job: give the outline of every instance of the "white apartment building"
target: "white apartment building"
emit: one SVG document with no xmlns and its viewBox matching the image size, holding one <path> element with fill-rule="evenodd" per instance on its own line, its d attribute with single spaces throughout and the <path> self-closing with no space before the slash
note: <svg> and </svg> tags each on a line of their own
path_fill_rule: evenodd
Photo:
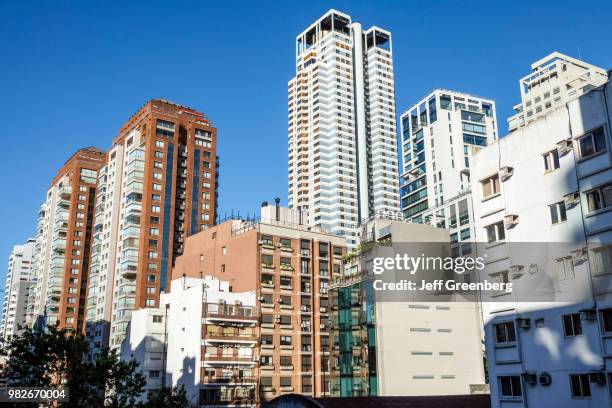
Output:
<svg viewBox="0 0 612 408">
<path fill-rule="evenodd" d="M 256 383 L 256 358 L 258 315 L 256 311 L 256 292 L 232 292 L 228 281 L 222 281 L 209 276 L 201 278 L 182 277 L 171 281 L 171 292 L 162 295 L 159 308 L 147 308 L 132 312 L 128 335 L 122 344 L 121 355 L 123 360 L 136 359 L 147 378 L 146 391 L 158 389 L 160 385 L 185 387 L 190 404 L 194 406 L 204 406 L 202 401 L 227 401 L 217 406 L 229 406 L 254 407 Z M 206 403 L 207 408 L 218 405 Z"/>
<path fill-rule="evenodd" d="M 122 216 L 126 216 L 124 208 L 124 200 L 122 196 L 122 188 L 128 184 L 124 180 L 124 168 L 127 164 L 126 150 L 129 150 L 131 157 L 135 160 L 144 154 L 137 148 L 139 139 L 138 135 L 133 135 L 135 142 L 127 148 L 122 142 L 113 146 L 109 152 L 106 163 L 99 171 L 97 189 L 98 193 L 95 210 L 93 230 L 92 253 L 88 283 L 86 310 L 86 333 L 90 346 L 91 358 L 103 347 L 109 346 L 113 299 L 113 295 L 128 294 L 128 298 L 122 298 L 121 305 L 133 305 L 133 300 L 135 289 L 129 280 L 123 280 L 123 275 L 118 272 L 118 253 L 120 249 L 119 234 Z M 137 188 L 139 179 L 133 176 L 130 185 Z M 121 329 L 125 330 L 126 321 L 120 324 L 121 319 L 117 319 L 117 324 Z M 113 287 L 116 280 L 119 287 Z M 126 187 L 126 194 L 130 192 Z M 138 163 L 141 168 L 143 163 Z"/>
<path fill-rule="evenodd" d="M 30 288 L 34 285 L 32 273 L 32 259 L 35 243 L 35 239 L 29 238 L 24 245 L 15 245 L 9 259 L 7 271 L 2 312 L 2 317 L 0 321 L 0 335 L 5 339 L 20 333 L 19 326 L 26 326 L 26 317 L 28 296 Z"/>
<path fill-rule="evenodd" d="M 441 89 L 436 89 L 401 115 L 401 206 L 404 216 L 414 222 L 426 223 L 451 230 L 451 242 L 458 243 L 455 250 L 467 253 L 471 248 L 469 244 L 459 243 L 472 241 L 474 237 L 470 176 L 470 163 L 472 154 L 495 141 L 498 137 L 495 104 L 493 100 L 453 91 Z"/>
<path fill-rule="evenodd" d="M 608 82 L 602 86 L 577 92 L 545 112 L 474 155 L 471 169 L 474 198 L 476 237 L 488 259 L 485 273 L 479 278 L 514 284 L 513 293 L 499 293 L 483 298 L 486 349 L 493 407 L 603 407 L 612 405 L 612 302 L 610 273 L 612 269 L 612 156 L 611 121 L 612 93 Z M 591 67 L 590 72 L 605 72 L 581 61 L 563 57 L 558 64 L 565 64 L 568 71 L 581 66 Z M 551 65 L 551 70 L 558 69 L 563 72 L 562 65 Z M 560 93 L 569 91 L 562 85 Z M 517 259 L 516 252 L 523 254 Z"/>
<path fill-rule="evenodd" d="M 521 95 L 521 102 L 514 106 L 515 114 L 508 119 L 509 131 L 513 131 L 545 115 L 549 112 L 563 106 L 570 100 L 579 96 L 593 88 L 603 84 L 607 81 L 608 77 L 606 70 L 557 52 L 553 52 L 540 60 L 531 64 L 532 72 L 520 79 L 519 84 Z"/>
<path fill-rule="evenodd" d="M 128 330 L 120 348 L 120 357 L 122 361 L 136 360 L 139 364 L 138 369 L 145 377 L 146 383 L 139 400 L 144 401 L 149 393 L 158 390 L 163 386 L 167 386 L 165 373 L 167 340 L 168 333 L 167 328 L 169 305 L 161 303 L 159 308 L 144 308 L 132 312 Z"/>
<path fill-rule="evenodd" d="M 440 250 L 449 251 L 449 230 L 430 226 L 376 216 L 363 225 L 361 236 L 368 245 L 345 264 L 343 275 L 334 279 L 330 285 L 332 300 L 331 339 L 332 345 L 331 384 L 333 397 L 368 396 L 461 395 L 486 389 L 483 359 L 481 319 L 477 302 L 454 299 L 441 300 L 412 293 L 392 290 L 381 290 L 375 281 L 398 282 L 407 279 L 418 282 L 429 277 L 425 274 L 412 276 L 399 270 L 387 270 L 381 275 L 374 275 L 373 259 L 401 256 L 440 256 Z"/>
<path fill-rule="evenodd" d="M 321 227 L 347 238 L 350 246 L 356 245 L 355 227 L 376 212 L 387 211 L 398 211 L 398 194 L 394 83 L 391 40 L 391 33 L 375 26 L 363 31 L 360 23 L 352 22 L 350 16 L 335 10 L 330 10 L 296 37 L 296 76 L 288 83 L 288 168 L 289 208 L 308 209 L 309 217 L 308 224 Z"/>
</svg>

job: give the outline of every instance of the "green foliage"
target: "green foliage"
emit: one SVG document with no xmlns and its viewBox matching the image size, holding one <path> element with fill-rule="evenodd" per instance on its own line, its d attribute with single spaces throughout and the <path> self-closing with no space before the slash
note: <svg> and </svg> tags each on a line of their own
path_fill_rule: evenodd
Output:
<svg viewBox="0 0 612 408">
<path fill-rule="evenodd" d="M 60 403 L 60 407 L 100 407 L 124 408 L 136 406 L 136 401 L 146 383 L 145 377 L 138 370 L 137 361 L 122 362 L 115 351 L 104 349 L 96 356 L 93 362 L 83 361 L 89 350 L 88 342 L 82 334 L 51 326 L 46 329 L 25 329 L 21 336 L 11 338 L 0 346 L 0 356 L 7 360 L 1 371 L 11 387 L 66 387 L 69 391 L 69 401 Z M 40 404 L 28 404 L 33 407 Z M 29 406 L 21 403 L 20 407 Z"/>
<path fill-rule="evenodd" d="M 182 385 L 180 389 L 176 387 L 171 388 L 169 387 L 164 387 L 150 394 L 147 401 L 139 406 L 139 408 L 182 408 L 188 406 L 186 391 Z"/>
</svg>

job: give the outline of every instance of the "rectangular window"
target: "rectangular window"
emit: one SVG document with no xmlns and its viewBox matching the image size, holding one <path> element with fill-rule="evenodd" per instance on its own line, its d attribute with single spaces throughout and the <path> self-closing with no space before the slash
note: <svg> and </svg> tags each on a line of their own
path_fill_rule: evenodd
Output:
<svg viewBox="0 0 612 408">
<path fill-rule="evenodd" d="M 589 378 L 588 374 L 570 374 L 571 394 L 572 398 L 590 398 L 591 394 Z"/>
<path fill-rule="evenodd" d="M 604 333 L 608 334 L 612 333 L 612 309 L 606 309 L 601 311 L 602 324 Z"/>
<path fill-rule="evenodd" d="M 555 171 L 553 170 L 559 169 L 560 166 L 558 150 L 557 151 L 556 149 L 551 151 L 544 154 L 543 157 L 545 169 L 546 172 Z"/>
<path fill-rule="evenodd" d="M 500 394 L 502 398 L 515 398 L 522 397 L 522 393 L 520 376 L 500 376 L 498 378 L 499 382 Z"/>
<path fill-rule="evenodd" d="M 588 211 L 591 212 L 606 208 L 612 206 L 612 183 L 595 189 L 588 192 L 586 194 Z"/>
<path fill-rule="evenodd" d="M 580 157 L 581 159 L 589 157 L 606 150 L 606 145 L 604 132 L 603 127 L 601 127 L 581 137 L 578 141 L 580 149 Z"/>
<path fill-rule="evenodd" d="M 498 345 L 504 345 L 514 343 L 516 340 L 516 336 L 515 331 L 514 322 L 506 322 L 502 323 L 498 323 L 493 325 L 495 333 L 495 343 Z"/>
<path fill-rule="evenodd" d="M 153 315 L 152 317 L 152 321 L 155 323 L 161 323 L 163 320 L 163 316 L 161 315 Z"/>
<path fill-rule="evenodd" d="M 564 201 L 563 201 L 550 205 L 549 206 L 550 217 L 552 225 L 564 222 L 567 220 L 566 209 Z"/>
<path fill-rule="evenodd" d="M 555 266 L 557 275 L 559 280 L 571 279 L 575 277 L 573 261 L 571 256 L 566 257 L 555 259 Z"/>
<path fill-rule="evenodd" d="M 592 249 L 591 251 L 592 273 L 595 275 L 605 274 L 612 271 L 612 246 L 604 246 Z"/>
<path fill-rule="evenodd" d="M 280 345 L 283 345 L 288 346 L 292 345 L 292 337 L 290 336 L 285 336 L 281 335 L 280 338 Z"/>
<path fill-rule="evenodd" d="M 483 198 L 487 198 L 495 195 L 499 193 L 500 191 L 499 178 L 499 174 L 494 175 L 481 181 L 482 190 Z"/>
<path fill-rule="evenodd" d="M 494 224 L 492 224 L 486 227 L 487 242 L 491 243 L 492 242 L 497 242 L 505 240 L 505 231 L 504 226 L 502 221 L 501 221 Z"/>
<path fill-rule="evenodd" d="M 582 334 L 582 329 L 580 317 L 580 313 L 576 313 L 562 316 L 563 320 L 564 333 L 566 337 L 578 336 Z"/>
</svg>

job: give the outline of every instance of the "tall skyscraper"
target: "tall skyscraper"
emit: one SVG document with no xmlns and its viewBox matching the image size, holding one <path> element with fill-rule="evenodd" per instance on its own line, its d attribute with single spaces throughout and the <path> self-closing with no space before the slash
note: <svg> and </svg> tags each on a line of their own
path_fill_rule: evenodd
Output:
<svg viewBox="0 0 612 408">
<path fill-rule="evenodd" d="M 349 246 L 355 245 L 356 226 L 377 212 L 399 210 L 393 64 L 390 32 L 374 27 L 364 31 L 359 23 L 352 23 L 349 15 L 331 10 L 296 37 L 296 76 L 288 83 L 288 168 L 289 206 L 296 209 L 308 209 L 310 224 L 328 229 L 336 234 L 347 237 Z"/>
<path fill-rule="evenodd" d="M 425 222 L 451 231 L 451 242 L 455 243 L 473 240 L 474 234 L 470 181 L 470 161 L 473 153 L 497 139 L 498 135 L 494 100 L 448 90 L 436 89 L 401 115 L 401 137 L 402 171 L 401 206 L 405 217 L 417 222 Z M 468 252 L 470 245 L 463 248 Z M 457 251 L 461 244 L 456 244 Z"/>
<path fill-rule="evenodd" d="M 32 259 L 35 243 L 35 239 L 30 238 L 24 245 L 15 245 L 9 258 L 4 295 L 4 299 L 2 311 L 2 317 L 0 321 L 0 336 L 5 339 L 21 332 L 19 326 L 25 326 L 26 322 L 26 314 L 28 297 L 28 293 L 34 283 L 32 273 Z"/>
<path fill-rule="evenodd" d="M 113 349 L 121 345 L 132 310 L 158 306 L 160 292 L 168 290 L 169 276 L 176 257 L 182 253 L 186 236 L 212 226 L 216 217 L 216 130 L 203 114 L 190 108 L 159 99 L 149 101 L 123 125 L 108 154 L 97 181 L 100 193 L 96 203 L 92 254 L 87 306 L 88 334 L 93 353 L 109 343 Z"/>
<path fill-rule="evenodd" d="M 93 146 L 79 150 L 68 159 L 54 178 L 39 211 L 33 268 L 36 281 L 36 285 L 30 296 L 31 303 L 28 307 L 28 321 L 32 324 L 56 325 L 60 327 L 83 332 L 85 325 L 85 301 L 90 263 L 90 258 L 96 187 L 98 171 L 104 163 L 105 153 Z"/>
<path fill-rule="evenodd" d="M 554 52 L 531 64 L 532 72 L 520 79 L 519 84 L 521 96 L 521 102 L 514 106 L 515 114 L 508 119 L 508 127 L 511 132 L 545 115 L 558 107 L 564 106 L 566 102 L 579 96 L 598 86 L 607 82 L 608 76 L 606 70 L 558 52 Z"/>
</svg>

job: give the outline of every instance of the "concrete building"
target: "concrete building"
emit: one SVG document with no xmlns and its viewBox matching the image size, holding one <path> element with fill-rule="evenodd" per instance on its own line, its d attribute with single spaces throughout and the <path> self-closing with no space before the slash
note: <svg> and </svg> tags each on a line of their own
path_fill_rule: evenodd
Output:
<svg viewBox="0 0 612 408">
<path fill-rule="evenodd" d="M 493 100 L 453 91 L 436 89 L 401 115 L 401 207 L 405 217 L 415 222 L 423 222 L 450 230 L 451 241 L 455 243 L 456 253 L 464 253 L 470 251 L 470 245 L 460 243 L 473 241 L 474 233 L 470 177 L 470 165 L 471 157 L 474 152 L 495 141 L 498 137 L 495 104 Z"/>
<path fill-rule="evenodd" d="M 341 236 L 347 236 L 350 247 L 356 245 L 355 228 L 362 220 L 379 211 L 398 211 L 398 194 L 394 83 L 391 40 L 391 33 L 375 26 L 363 31 L 360 23 L 351 22 L 351 17 L 335 10 L 330 10 L 296 37 L 296 76 L 288 83 L 288 150 L 289 154 L 288 167 L 289 207 L 299 210 L 308 210 L 308 224 L 321 227 Z"/>
<path fill-rule="evenodd" d="M 559 78 L 551 86 L 566 97 L 514 129 L 509 135 L 479 151 L 473 158 L 472 175 L 477 240 L 484 243 L 478 247 L 488 255 L 486 273 L 480 278 L 513 284 L 513 293 L 497 293 L 483 299 L 486 347 L 493 407 L 596 407 L 610 406 L 612 385 L 612 305 L 610 272 L 612 268 L 612 218 L 610 192 L 612 180 L 612 128 L 610 123 L 612 100 L 610 81 L 594 88 L 578 74 L 580 87 Z M 580 61 L 553 53 L 559 58 L 547 66 L 547 72 L 572 73 L 580 67 L 587 67 L 592 81 L 602 71 Z M 538 88 L 528 80 L 529 86 L 523 96 L 531 100 Z"/>
<path fill-rule="evenodd" d="M 97 148 L 89 147 L 78 150 L 68 159 L 54 178 L 46 194 L 46 198 L 40 208 L 33 259 L 33 275 L 36 281 L 36 286 L 30 293 L 27 321 L 31 324 L 59 325 L 59 327 L 79 331 L 85 331 L 85 308 L 87 285 L 89 274 L 93 223 L 98 171 L 104 163 L 105 153 Z"/>
<path fill-rule="evenodd" d="M 255 292 L 257 297 L 256 305 L 260 328 L 258 342 L 259 365 L 254 373 L 259 387 L 255 395 L 259 401 L 265 401 L 281 394 L 296 392 L 313 396 L 329 395 L 329 318 L 330 306 L 328 292 L 329 281 L 333 275 L 340 272 L 346 242 L 343 238 L 304 223 L 307 218 L 304 213 L 275 206 L 263 205 L 260 222 L 237 220 L 228 221 L 189 237 L 183 255 L 177 258 L 172 279 L 209 276 L 228 282 L 231 292 Z M 214 379 L 219 374 L 210 370 L 205 375 Z M 208 394 L 211 398 L 218 398 L 215 392 Z M 206 362 L 212 366 L 213 359 Z"/>
<path fill-rule="evenodd" d="M 405 292 L 398 296 L 376 289 L 372 262 L 376 257 L 393 258 L 397 255 L 419 256 L 432 250 L 446 249 L 450 255 L 449 230 L 379 217 L 375 217 L 363 224 L 361 250 L 350 254 L 342 275 L 335 277 L 330 286 L 332 297 L 331 337 L 332 351 L 331 378 L 332 396 L 347 397 L 452 395 L 471 394 L 475 388 L 482 388 L 485 381 L 479 309 L 477 302 L 423 300 Z M 395 275 L 390 281 L 399 282 L 406 276 Z"/>
<path fill-rule="evenodd" d="M 201 278 L 179 278 L 172 281 L 170 293 L 161 294 L 160 307 L 140 309 L 132 313 L 127 336 L 121 345 L 121 357 L 123 361 L 137 360 L 147 381 L 143 396 L 164 386 L 185 387 L 190 406 L 255 406 L 258 329 L 255 292 L 231 292 L 229 283 L 207 276 Z M 194 325 L 194 321 L 202 323 Z"/>
<path fill-rule="evenodd" d="M 531 64 L 532 72 L 520 79 L 519 84 L 521 96 L 521 102 L 513 107 L 516 113 L 508 119 L 508 127 L 511 132 L 541 117 L 554 110 L 564 106 L 570 100 L 575 98 L 608 81 L 608 76 L 606 70 L 558 52 L 554 52 Z"/>
<path fill-rule="evenodd" d="M 87 333 L 93 354 L 103 346 L 120 347 L 132 310 L 148 307 L 158 307 L 160 294 L 169 288 L 169 277 L 176 257 L 182 253 L 185 239 L 189 235 L 212 226 L 216 217 L 217 185 L 216 130 L 203 114 L 192 109 L 163 100 L 155 99 L 149 101 L 122 126 L 107 155 L 105 165 L 101 168 L 97 183 L 100 193 L 96 202 L 90 277 L 88 285 L 87 312 Z"/>
<path fill-rule="evenodd" d="M 0 321 L 0 334 L 4 340 L 21 333 L 20 326 L 26 327 L 26 322 L 27 304 L 29 292 L 34 284 L 34 277 L 32 273 L 32 259 L 36 239 L 29 238 L 24 245 L 15 245 L 9 259 L 6 278 L 6 282 L 4 290 L 4 298 L 2 310 L 2 317 Z"/>
</svg>

